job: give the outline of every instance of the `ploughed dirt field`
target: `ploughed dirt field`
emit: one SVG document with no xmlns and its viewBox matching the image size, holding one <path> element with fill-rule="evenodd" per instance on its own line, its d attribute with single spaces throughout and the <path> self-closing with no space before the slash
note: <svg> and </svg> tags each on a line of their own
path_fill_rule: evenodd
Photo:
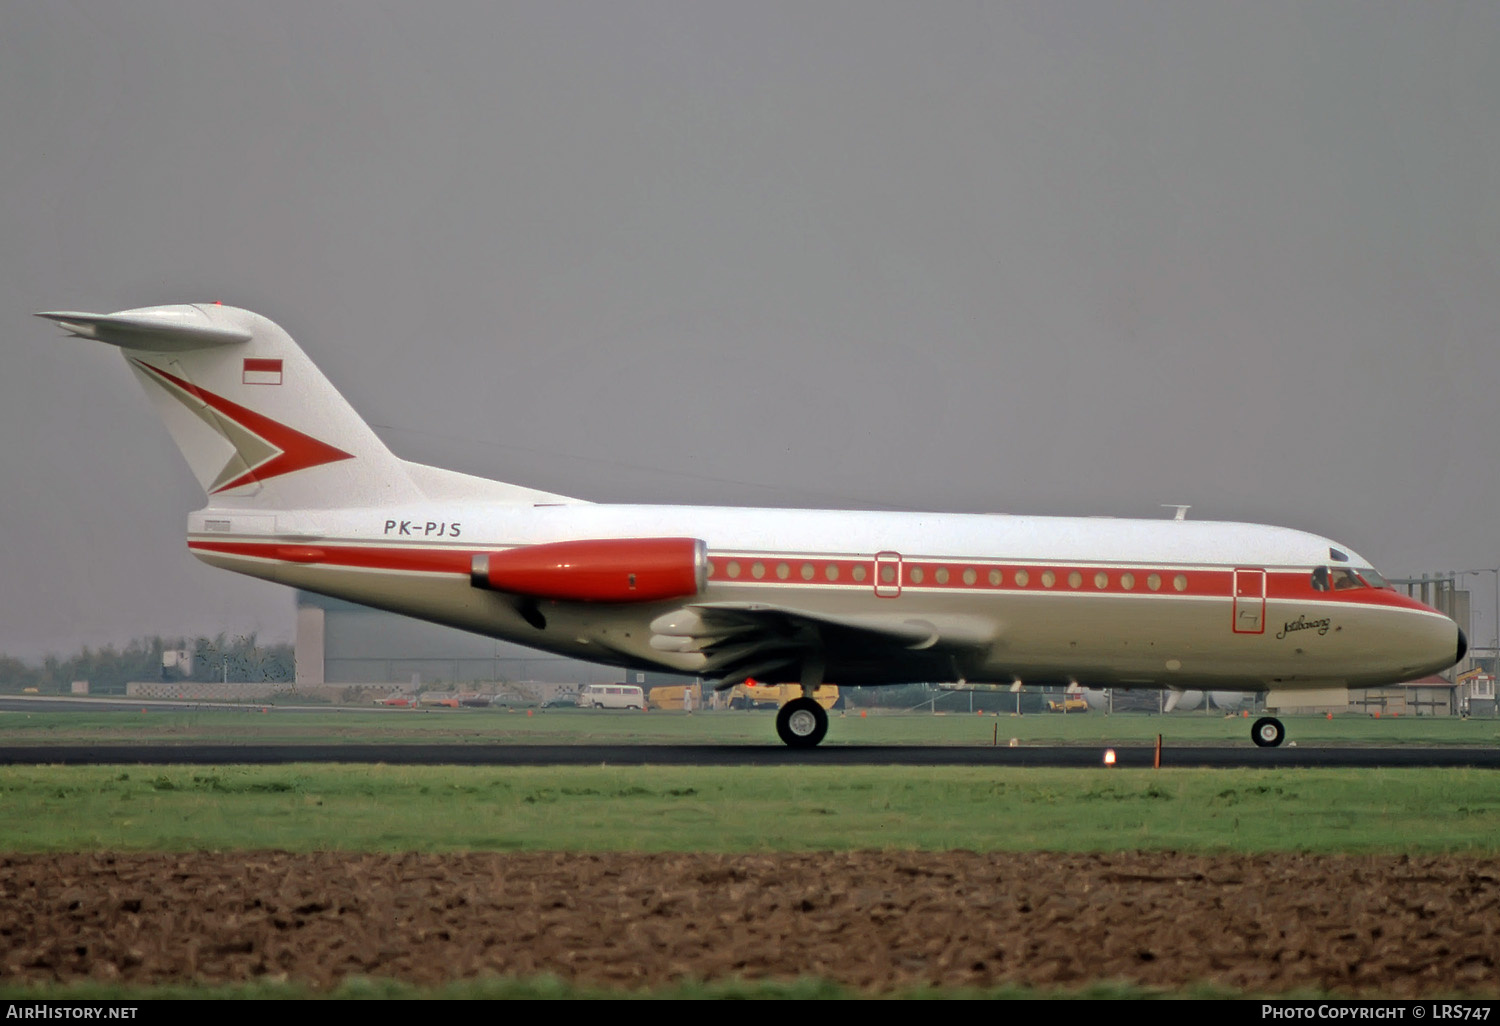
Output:
<svg viewBox="0 0 1500 1026">
<path fill-rule="evenodd" d="M 1101 979 L 1171 989 L 1200 981 L 1257 995 L 1316 990 L 1352 996 L 1500 996 L 1500 864 L 1464 857 L 1101 855 L 862 852 L 776 855 L 520 854 L 398 855 L 265 853 L 0 855 L 0 981 L 230 982 L 269 977 L 328 987 L 349 976 L 384 977 L 425 984 L 478 977 L 552 975 L 580 984 L 635 989 L 687 980 L 821 978 L 872 993 L 924 986 L 983 987 L 1011 983 L 1070 990 Z"/>
</svg>

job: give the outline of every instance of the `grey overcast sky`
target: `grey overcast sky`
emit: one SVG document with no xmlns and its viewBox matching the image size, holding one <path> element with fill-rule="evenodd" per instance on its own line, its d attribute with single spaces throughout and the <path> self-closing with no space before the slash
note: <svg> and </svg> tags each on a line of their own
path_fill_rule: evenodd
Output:
<svg viewBox="0 0 1500 1026">
<path fill-rule="evenodd" d="M 400 456 L 596 500 L 1162 516 L 1161 502 L 1193 503 L 1192 517 L 1276 523 L 1335 536 L 1393 575 L 1500 565 L 1500 424 L 1500 5 L 1492 2 L 1135 2 L 692 2 L 384 3 L 0 1 L 0 652 L 30 658 L 157 633 L 292 635 L 291 593 L 197 564 L 182 542 L 186 515 L 203 497 L 116 351 L 61 335 L 32 312 L 219 300 L 260 311 L 288 329 Z M 1490 644 L 1494 578 L 1476 577 L 1476 643 Z"/>
</svg>

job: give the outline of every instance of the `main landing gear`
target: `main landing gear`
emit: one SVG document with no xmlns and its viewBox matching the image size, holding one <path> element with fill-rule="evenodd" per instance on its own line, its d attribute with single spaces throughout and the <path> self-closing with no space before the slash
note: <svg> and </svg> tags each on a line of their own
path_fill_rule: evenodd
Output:
<svg viewBox="0 0 1500 1026">
<path fill-rule="evenodd" d="M 1285 737 L 1285 729 L 1283 725 L 1278 719 L 1271 717 L 1262 717 L 1255 722 L 1251 731 L 1252 740 L 1258 747 L 1276 747 L 1281 745 Z"/>
<path fill-rule="evenodd" d="M 790 701 L 781 707 L 777 714 L 776 723 L 777 732 L 783 742 L 791 748 L 810 748 L 819 744 L 826 735 L 828 727 L 827 713 L 820 704 L 811 698 L 804 696 Z"/>
<path fill-rule="evenodd" d="M 806 658 L 801 667 L 802 696 L 785 703 L 778 711 L 776 722 L 778 735 L 787 746 L 794 748 L 812 748 L 824 739 L 828 729 L 828 713 L 813 697 L 817 689 L 823 682 L 825 664 L 821 657 Z"/>
</svg>

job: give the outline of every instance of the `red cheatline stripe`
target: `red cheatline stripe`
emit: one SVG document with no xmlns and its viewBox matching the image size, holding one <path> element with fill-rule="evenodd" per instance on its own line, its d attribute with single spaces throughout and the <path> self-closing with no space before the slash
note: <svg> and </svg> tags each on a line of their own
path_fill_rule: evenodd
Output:
<svg viewBox="0 0 1500 1026">
<path fill-rule="evenodd" d="M 1132 569 L 952 563 L 920 562 L 903 563 L 903 588 L 1040 593 L 1178 595 L 1230 598 L 1234 572 L 1227 570 Z M 259 558 L 300 564 L 468 575 L 473 556 L 491 549 L 308 545 L 267 542 L 189 541 L 189 547 L 196 551 Z M 872 587 L 876 580 L 871 559 L 728 558 L 712 556 L 710 579 L 720 583 L 810 586 L 826 585 Z M 1326 592 L 1312 590 L 1309 571 L 1272 571 L 1267 573 L 1267 598 L 1378 605 L 1426 610 L 1421 603 L 1393 590 L 1361 589 Z M 909 573 L 914 567 L 923 569 L 923 583 L 914 584 Z M 727 569 L 730 562 L 739 564 L 739 576 L 729 579 Z M 1148 581 L 1153 572 L 1160 577 L 1160 586 L 1153 593 Z M 949 569 L 948 582 L 938 583 L 936 569 Z M 1133 587 L 1127 590 L 1121 577 L 1126 573 L 1134 575 Z M 1188 585 L 1179 593 L 1174 583 L 1180 573 Z M 1100 589 L 1093 578 L 1100 573 L 1106 574 L 1106 586 Z M 990 584 L 989 571 L 1001 573 L 1001 584 Z M 965 584 L 964 571 L 975 571 L 975 583 Z M 1074 572 L 1080 575 L 1080 585 L 1074 588 L 1069 580 Z M 1018 571 L 1026 571 L 1027 584 L 1018 584 Z M 1047 572 L 1054 574 L 1050 588 L 1043 583 Z M 753 573 L 755 563 L 762 565 L 759 579 Z M 827 574 L 830 567 L 838 571 L 832 578 Z"/>
<path fill-rule="evenodd" d="M 902 560 L 900 581 L 903 589 L 1101 594 L 1150 594 L 1231 597 L 1235 579 L 1233 569 L 1193 569 L 976 563 Z M 876 573 L 872 559 L 842 560 L 819 558 L 778 557 L 773 554 L 723 556 L 711 552 L 709 577 L 712 581 L 769 585 L 786 584 L 809 586 L 824 584 L 874 586 Z M 1266 599 L 1348 602 L 1425 609 L 1421 603 L 1389 589 L 1313 590 L 1309 569 L 1266 571 Z M 1154 574 L 1160 580 L 1155 590 L 1149 585 Z M 1176 587 L 1179 576 L 1186 582 L 1183 590 Z M 991 579 L 991 573 L 999 574 L 998 584 Z M 1258 595 L 1244 601 L 1259 601 Z M 1045 583 L 1050 572 L 1052 584 Z"/>
<path fill-rule="evenodd" d="M 409 548 L 376 548 L 294 545 L 274 542 L 224 542 L 190 541 L 189 548 L 194 551 L 301 563 L 372 569 L 448 573 L 468 575 L 475 550 L 460 550 Z M 321 550 L 319 557 L 311 560 L 312 550 Z"/>
<path fill-rule="evenodd" d="M 1364 605 L 1381 605 L 1433 612 L 1432 608 L 1411 597 L 1397 591 L 1384 589 L 1351 589 L 1342 591 L 1324 592 L 1312 592 L 1321 599 Z"/>
<path fill-rule="evenodd" d="M 1227 594 L 1232 580 L 1232 570 L 1122 569 L 1117 567 L 947 562 L 904 560 L 901 565 L 901 588 L 970 591 L 1033 591 L 1107 593 Z M 871 559 L 779 558 L 773 555 L 726 557 L 711 553 L 710 578 L 717 581 L 805 584 L 874 584 L 878 572 Z M 1186 585 L 1180 591 L 1176 585 L 1180 576 Z M 1157 579 L 1157 588 L 1150 587 L 1153 574 Z M 895 580 L 880 583 L 894 587 Z"/>
</svg>

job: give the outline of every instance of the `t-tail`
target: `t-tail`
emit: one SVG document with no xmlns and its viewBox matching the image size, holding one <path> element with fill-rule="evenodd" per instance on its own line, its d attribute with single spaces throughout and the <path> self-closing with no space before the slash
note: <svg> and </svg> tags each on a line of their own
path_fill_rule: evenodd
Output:
<svg viewBox="0 0 1500 1026">
<path fill-rule="evenodd" d="M 254 508 L 321 508 L 408 504 L 426 499 L 467 498 L 493 502 L 567 502 L 576 500 L 399 460 L 391 452 L 283 329 L 258 314 L 228 306 L 202 304 L 150 307 L 109 314 L 50 312 L 37 315 L 54 320 L 74 335 L 118 346 L 214 506 Z"/>
</svg>

